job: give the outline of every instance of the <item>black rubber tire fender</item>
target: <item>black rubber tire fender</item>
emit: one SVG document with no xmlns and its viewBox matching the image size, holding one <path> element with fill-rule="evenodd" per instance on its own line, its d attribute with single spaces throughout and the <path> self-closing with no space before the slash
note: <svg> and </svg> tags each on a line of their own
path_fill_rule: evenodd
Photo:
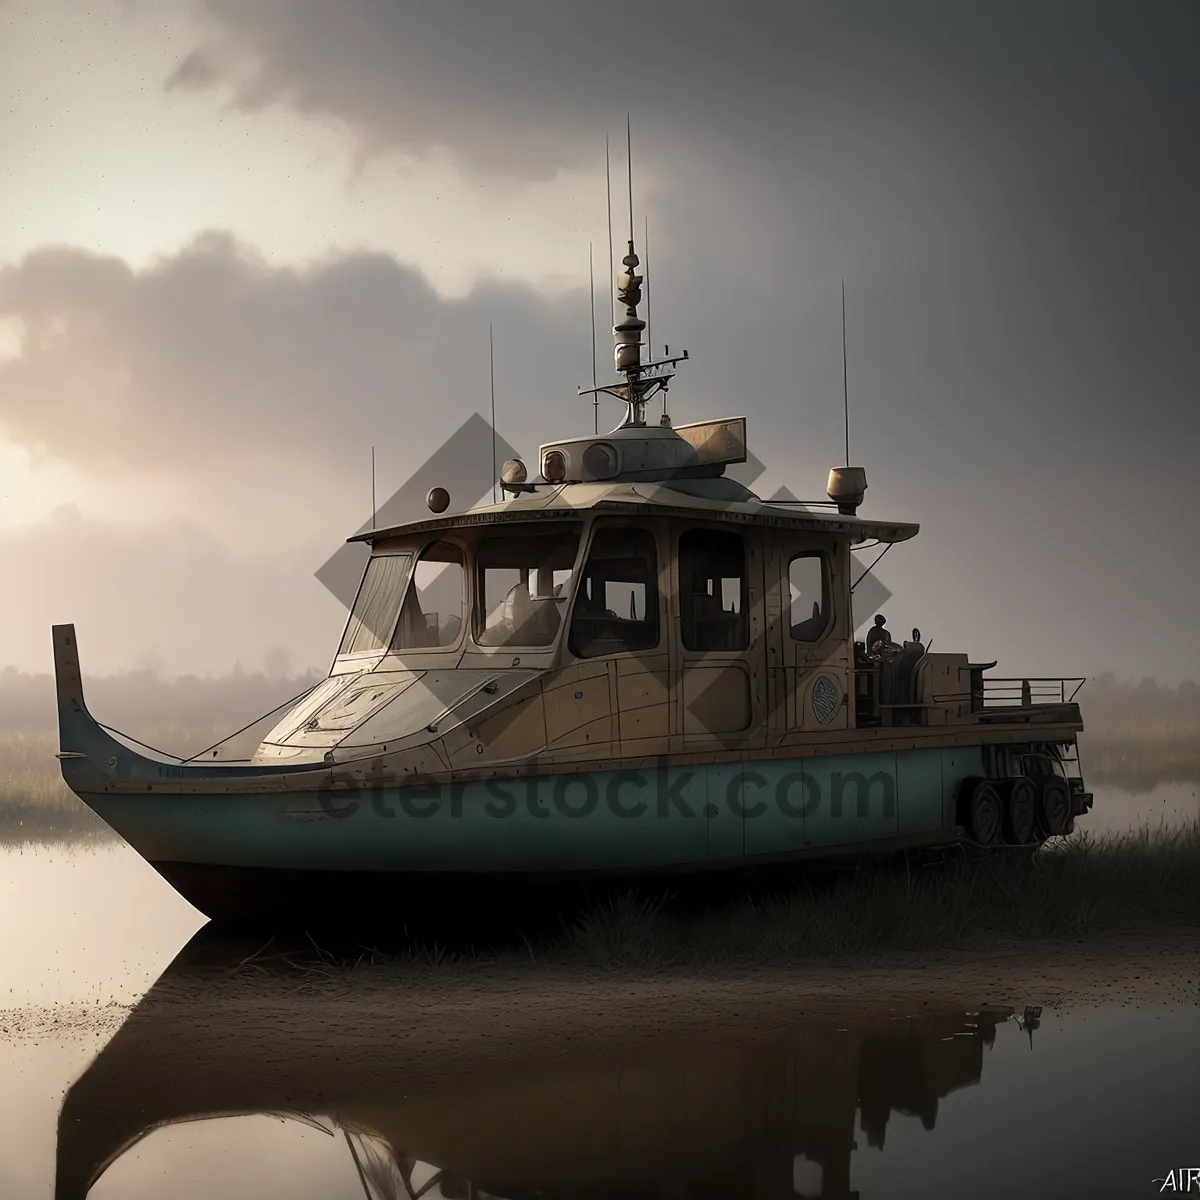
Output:
<svg viewBox="0 0 1200 1200">
<path fill-rule="evenodd" d="M 986 847 L 994 845 L 999 840 L 1003 823 L 1003 805 L 995 781 L 982 777 L 970 776 L 963 779 L 959 791 L 958 809 L 961 823 L 968 835 L 976 844 Z"/>
<path fill-rule="evenodd" d="M 997 786 L 1003 808 L 1003 828 L 1005 841 L 1011 845 L 1029 845 L 1036 840 L 1039 809 L 1039 790 L 1036 783 L 1026 775 L 998 781 Z"/>
<path fill-rule="evenodd" d="M 1069 832 L 1072 826 L 1072 803 L 1069 786 L 1066 779 L 1054 774 L 1041 782 L 1038 799 L 1038 816 L 1039 832 L 1045 837 L 1061 836 Z"/>
</svg>

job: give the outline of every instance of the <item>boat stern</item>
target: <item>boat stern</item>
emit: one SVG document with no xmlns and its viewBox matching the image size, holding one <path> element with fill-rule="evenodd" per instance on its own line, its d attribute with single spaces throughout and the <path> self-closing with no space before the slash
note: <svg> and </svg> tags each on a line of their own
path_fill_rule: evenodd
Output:
<svg viewBox="0 0 1200 1200">
<path fill-rule="evenodd" d="M 1072 810 L 1072 817 L 1081 817 L 1092 809 L 1094 798 L 1092 792 L 1084 790 L 1085 786 L 1082 776 L 1072 776 L 1067 779 L 1070 790 Z"/>
</svg>

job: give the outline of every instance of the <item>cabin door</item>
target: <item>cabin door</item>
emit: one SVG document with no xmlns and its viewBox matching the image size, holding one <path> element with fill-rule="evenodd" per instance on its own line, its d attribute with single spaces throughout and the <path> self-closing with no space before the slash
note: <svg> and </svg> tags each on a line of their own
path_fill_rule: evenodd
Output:
<svg viewBox="0 0 1200 1200">
<path fill-rule="evenodd" d="M 761 545 L 757 532 L 713 524 L 678 527 L 675 545 L 678 648 L 682 687 L 679 708 L 684 750 L 739 748 L 762 738 L 765 704 L 765 671 Z"/>
<path fill-rule="evenodd" d="M 852 695 L 848 635 L 849 623 L 846 576 L 849 556 L 845 546 L 798 537 L 780 541 L 776 565 L 780 601 L 779 642 L 787 695 L 785 708 L 788 729 L 813 732 L 848 729 Z"/>
</svg>

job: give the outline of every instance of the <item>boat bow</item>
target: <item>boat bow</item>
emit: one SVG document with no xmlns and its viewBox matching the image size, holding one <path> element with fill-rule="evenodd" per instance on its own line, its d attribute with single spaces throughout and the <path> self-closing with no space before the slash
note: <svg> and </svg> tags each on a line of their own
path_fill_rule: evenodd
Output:
<svg viewBox="0 0 1200 1200">
<path fill-rule="evenodd" d="M 140 751 L 122 742 L 92 716 L 85 701 L 75 628 L 71 623 L 52 627 L 60 749 L 57 754 L 65 782 L 76 794 L 119 782 L 144 783 L 167 779 L 228 780 L 328 769 L 323 763 L 308 764 L 250 765 L 239 763 L 191 762 L 149 750 Z"/>
</svg>

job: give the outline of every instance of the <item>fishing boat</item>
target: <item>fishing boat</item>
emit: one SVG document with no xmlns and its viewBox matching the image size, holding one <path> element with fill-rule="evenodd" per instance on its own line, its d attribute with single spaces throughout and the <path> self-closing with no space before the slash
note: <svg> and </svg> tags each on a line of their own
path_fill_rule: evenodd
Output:
<svg viewBox="0 0 1200 1200">
<path fill-rule="evenodd" d="M 343 973 L 325 992 L 297 988 L 298 975 L 271 949 L 238 968 L 261 944 L 215 945 L 208 927 L 167 969 L 64 1096 L 58 1123 L 55 1200 L 83 1200 L 98 1184 L 119 1192 L 124 1158 L 153 1154 L 147 1136 L 191 1123 L 265 1116 L 323 1130 L 332 1139 L 325 1169 L 341 1160 L 345 1184 L 376 1200 L 421 1196 L 580 1200 L 602 1196 L 800 1196 L 851 1199 L 854 1149 L 885 1147 L 893 1113 L 918 1118 L 926 1131 L 934 1130 L 943 1098 L 981 1083 L 986 1052 L 1014 1010 L 994 1005 L 973 1012 L 952 986 L 926 991 L 912 1016 L 889 995 L 845 994 L 814 1015 L 811 1000 L 738 998 L 740 1016 L 751 1006 L 757 1039 L 695 1042 L 712 1028 L 680 1012 L 666 1027 L 652 1005 L 617 1030 L 580 1021 L 578 1009 L 555 1001 L 526 1024 L 514 1018 L 512 993 L 472 989 L 469 1000 L 421 997 L 398 1014 L 393 975 L 372 981 L 370 969 Z M 271 1194 L 281 1157 L 250 1154 L 240 1195 Z M 179 1148 L 158 1146 L 178 1172 Z M 483 1010 L 505 1016 L 481 1021 Z"/>
<path fill-rule="evenodd" d="M 625 315 L 613 326 L 617 382 L 589 390 L 624 403 L 625 417 L 611 433 L 571 437 L 540 446 L 537 479 L 518 458 L 499 470 L 503 499 L 452 515 L 445 488 L 428 492 L 428 517 L 355 535 L 370 550 L 363 579 L 328 676 L 280 720 L 246 762 L 192 762 L 146 752 L 97 723 L 85 705 L 74 626 L 53 627 L 62 770 L 69 787 L 194 905 L 213 918 L 361 908 L 365 896 L 438 881 L 478 885 L 753 867 L 821 856 L 955 844 L 1032 847 L 1068 832 L 1092 804 L 1078 767 L 1078 680 L 1010 680 L 987 675 L 996 665 L 924 646 L 919 631 L 898 644 L 880 614 L 863 642 L 855 639 L 851 551 L 906 542 L 918 525 L 861 516 L 867 473 L 848 463 L 830 470 L 826 499 L 810 503 L 763 500 L 725 473 L 749 454 L 744 416 L 672 426 L 665 394 L 687 354 L 643 357 L 640 262 L 631 237 L 616 292 Z M 647 417 L 652 397 L 664 398 L 660 420 Z"/>
</svg>

